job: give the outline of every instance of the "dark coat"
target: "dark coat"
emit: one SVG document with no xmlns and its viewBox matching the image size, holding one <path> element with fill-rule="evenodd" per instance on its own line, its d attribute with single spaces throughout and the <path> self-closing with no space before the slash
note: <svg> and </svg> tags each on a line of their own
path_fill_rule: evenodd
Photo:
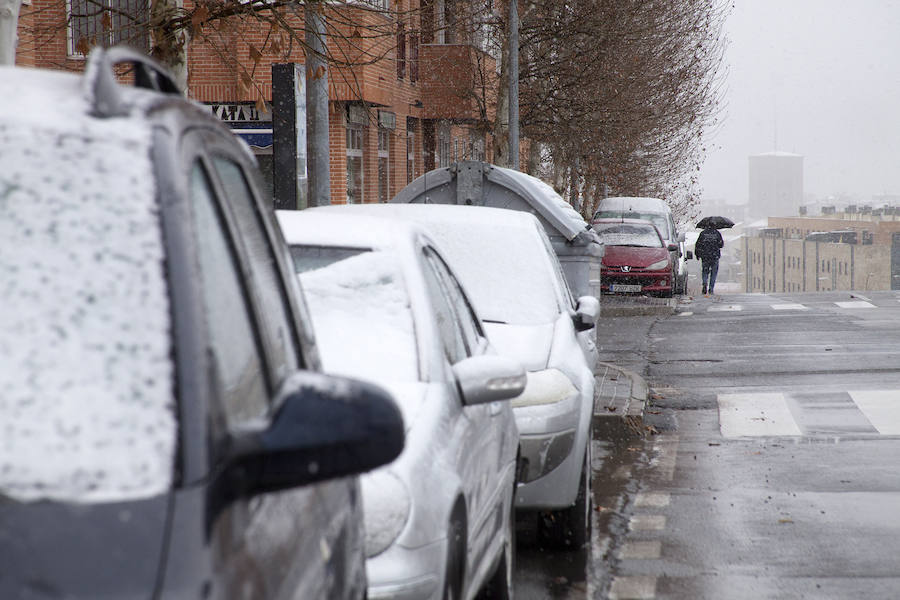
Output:
<svg viewBox="0 0 900 600">
<path fill-rule="evenodd" d="M 724 241 L 719 231 L 714 228 L 707 228 L 700 233 L 695 244 L 695 255 L 702 260 L 718 259 L 721 253 L 721 249 L 724 245 Z"/>
</svg>

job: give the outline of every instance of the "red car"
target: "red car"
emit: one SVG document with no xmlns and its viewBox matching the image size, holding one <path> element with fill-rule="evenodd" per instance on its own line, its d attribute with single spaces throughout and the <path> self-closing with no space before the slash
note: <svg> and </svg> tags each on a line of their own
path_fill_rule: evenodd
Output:
<svg viewBox="0 0 900 600">
<path fill-rule="evenodd" d="M 666 245 L 659 231 L 653 223 L 638 219 L 598 219 L 593 221 L 592 226 L 605 246 L 605 253 L 602 260 L 601 277 L 602 291 L 609 293 L 647 294 L 668 297 L 673 296 L 674 268 L 671 251 L 678 249 L 675 244 Z"/>
</svg>

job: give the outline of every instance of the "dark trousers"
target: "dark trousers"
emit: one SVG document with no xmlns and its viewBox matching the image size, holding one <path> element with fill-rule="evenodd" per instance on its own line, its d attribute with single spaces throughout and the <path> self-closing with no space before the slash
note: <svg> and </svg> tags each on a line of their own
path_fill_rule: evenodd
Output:
<svg viewBox="0 0 900 600">
<path fill-rule="evenodd" d="M 714 288 L 717 276 L 719 259 L 717 258 L 702 259 L 702 285 L 704 290 L 708 290 L 709 293 L 713 293 Z"/>
</svg>

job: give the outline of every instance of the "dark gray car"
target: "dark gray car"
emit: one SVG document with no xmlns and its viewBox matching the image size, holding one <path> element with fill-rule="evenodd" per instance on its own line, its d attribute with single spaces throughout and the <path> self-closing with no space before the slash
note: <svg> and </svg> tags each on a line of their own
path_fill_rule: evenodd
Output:
<svg viewBox="0 0 900 600">
<path fill-rule="evenodd" d="M 174 95 L 175 86 L 157 66 L 131 51 L 116 49 L 92 53 L 84 76 L 0 67 L 0 97 L 15 100 L 17 111 L 0 115 L 0 424 L 0 599 L 201 598 L 362 598 L 366 588 L 358 482 L 354 475 L 393 460 L 403 448 L 402 419 L 390 396 L 376 386 L 321 374 L 314 339 L 282 237 L 260 195 L 253 159 L 229 131 L 201 108 Z M 114 64 L 131 63 L 137 88 L 116 84 Z"/>
</svg>

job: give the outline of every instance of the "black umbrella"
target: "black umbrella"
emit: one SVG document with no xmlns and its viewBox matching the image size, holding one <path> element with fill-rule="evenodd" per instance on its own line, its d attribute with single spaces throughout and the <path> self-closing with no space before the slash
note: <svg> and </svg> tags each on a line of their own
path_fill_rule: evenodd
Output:
<svg viewBox="0 0 900 600">
<path fill-rule="evenodd" d="M 717 229 L 730 228 L 734 226 L 734 222 L 726 217 L 718 216 L 707 216 L 700 220 L 696 225 L 697 228 L 706 229 L 711 227 Z"/>
</svg>

